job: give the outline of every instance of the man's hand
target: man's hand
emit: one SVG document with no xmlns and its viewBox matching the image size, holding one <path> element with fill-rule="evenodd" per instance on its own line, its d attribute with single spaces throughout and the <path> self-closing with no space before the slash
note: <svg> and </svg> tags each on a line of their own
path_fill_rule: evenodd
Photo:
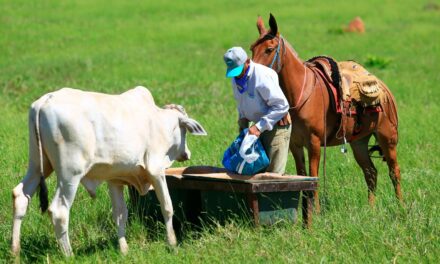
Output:
<svg viewBox="0 0 440 264">
<path fill-rule="evenodd" d="M 242 118 L 238 120 L 239 132 L 239 133 L 244 129 L 249 127 L 249 120 L 245 118 Z"/>
<path fill-rule="evenodd" d="M 259 129 L 254 125 L 252 125 L 249 129 L 249 134 L 254 135 L 258 137 L 259 137 L 261 133 Z"/>
</svg>

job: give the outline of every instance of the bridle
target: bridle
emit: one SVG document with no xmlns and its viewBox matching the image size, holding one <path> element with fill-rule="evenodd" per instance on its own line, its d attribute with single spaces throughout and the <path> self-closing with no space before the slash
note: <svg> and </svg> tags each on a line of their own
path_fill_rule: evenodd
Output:
<svg viewBox="0 0 440 264">
<path fill-rule="evenodd" d="M 278 39 L 278 43 L 275 54 L 271 62 L 267 67 L 272 69 L 279 75 L 285 64 L 280 60 L 284 60 L 286 55 L 286 44 L 284 39 L 281 34 L 278 37 L 271 34 L 267 34 L 255 42 L 251 47 L 252 50 L 258 45 L 267 40 L 270 40 L 275 38 Z M 301 89 L 300 95 L 297 100 L 294 106 L 292 106 L 288 109 L 298 109 L 302 107 L 311 95 L 311 92 L 306 99 L 302 101 L 307 79 L 307 67 L 303 62 L 304 72 L 304 76 L 303 83 Z M 283 55 L 280 54 L 281 48 Z M 276 63 L 276 69 L 273 68 Z M 290 48 L 293 48 L 290 46 L 289 44 Z"/>
<path fill-rule="evenodd" d="M 271 63 L 267 67 L 271 68 L 279 74 L 283 66 L 284 66 L 281 61 L 281 54 L 280 56 L 281 44 L 283 47 L 283 60 L 286 53 L 286 47 L 284 39 L 281 34 L 279 37 L 274 37 L 278 39 L 278 43 L 275 54 L 273 58 Z M 307 69 L 304 64 L 304 70 L 305 68 L 303 83 L 301 89 L 300 96 L 299 96 L 295 105 L 290 107 L 290 109 L 294 109 L 298 108 L 303 105 L 308 98 L 306 98 L 302 104 L 301 102 L 303 95 L 307 77 Z M 274 69 L 273 67 L 275 63 L 275 61 L 277 65 L 277 69 Z"/>
<path fill-rule="evenodd" d="M 273 59 L 272 60 L 272 61 L 268 67 L 271 68 L 277 72 L 278 75 L 281 70 L 283 65 L 281 65 L 281 61 L 280 56 L 281 44 L 283 47 L 283 56 L 285 55 L 286 51 L 286 49 L 283 37 L 280 34 L 280 37 L 278 37 L 278 43 L 276 51 Z M 276 61 L 277 63 L 277 69 L 274 69 L 273 66 Z"/>
</svg>

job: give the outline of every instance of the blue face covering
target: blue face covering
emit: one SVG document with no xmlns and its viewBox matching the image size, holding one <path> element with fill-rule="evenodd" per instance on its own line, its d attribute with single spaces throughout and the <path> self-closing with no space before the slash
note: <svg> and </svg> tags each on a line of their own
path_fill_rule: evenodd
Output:
<svg viewBox="0 0 440 264">
<path fill-rule="evenodd" d="M 240 78 L 234 77 L 235 83 L 239 86 L 238 90 L 240 94 L 244 93 L 247 89 L 248 88 L 247 85 L 248 75 L 250 68 L 251 67 L 248 67 L 244 75 Z"/>
</svg>

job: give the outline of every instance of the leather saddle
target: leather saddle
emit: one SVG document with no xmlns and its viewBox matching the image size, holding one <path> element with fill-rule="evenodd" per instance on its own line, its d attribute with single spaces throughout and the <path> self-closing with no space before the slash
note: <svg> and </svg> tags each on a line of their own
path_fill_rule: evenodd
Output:
<svg viewBox="0 0 440 264">
<path fill-rule="evenodd" d="M 318 74 L 323 79 L 326 86 L 333 100 L 331 100 L 333 106 L 337 113 L 341 113 L 342 111 L 341 99 L 343 96 L 341 86 L 341 78 L 337 62 L 330 57 L 324 56 L 319 56 L 309 59 L 305 64 L 315 70 L 313 71 Z"/>
<path fill-rule="evenodd" d="M 325 81 L 329 90 L 333 95 L 336 107 L 336 111 L 340 113 L 339 105 L 343 102 L 351 102 L 353 101 L 364 107 L 374 106 L 379 105 L 384 94 L 381 84 L 377 77 L 370 73 L 360 64 L 354 61 L 345 61 L 337 62 L 331 58 L 326 56 L 318 56 L 307 61 L 308 64 L 319 69 L 320 75 Z"/>
<path fill-rule="evenodd" d="M 377 77 L 372 74 L 366 70 L 363 66 L 358 63 L 354 61 L 342 61 L 338 63 L 341 76 L 341 87 L 343 91 L 343 100 L 348 101 L 352 100 L 358 103 L 364 107 L 379 105 L 384 94 L 381 84 Z"/>
</svg>

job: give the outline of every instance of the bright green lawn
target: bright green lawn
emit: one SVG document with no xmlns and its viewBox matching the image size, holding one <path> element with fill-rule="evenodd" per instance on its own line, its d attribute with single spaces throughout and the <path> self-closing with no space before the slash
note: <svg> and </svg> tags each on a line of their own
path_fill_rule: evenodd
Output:
<svg viewBox="0 0 440 264">
<path fill-rule="evenodd" d="M 209 137 L 189 137 L 189 145 L 192 150 L 192 161 L 174 166 L 205 165 L 221 166 L 220 160 L 223 152 L 236 135 L 236 113 L 231 89 L 224 75 L 223 53 L 229 47 L 239 45 L 248 48 L 258 35 L 255 24 L 259 13 L 267 21 L 270 11 L 276 16 L 281 33 L 295 48 L 303 59 L 324 54 L 339 60 L 354 59 L 364 64 L 372 57 L 391 61 L 387 68 L 372 67 L 368 68 L 387 83 L 396 97 L 399 109 L 399 160 L 402 173 L 402 186 L 406 207 L 397 206 L 385 163 L 375 160 L 379 173 L 376 208 L 368 207 L 366 184 L 351 154 L 342 155 L 337 147 L 328 150 L 326 192 L 323 214 L 315 216 L 312 230 L 302 230 L 300 226 L 284 225 L 255 229 L 243 222 L 234 222 L 225 226 L 209 227 L 200 233 L 188 232 L 175 253 L 166 248 L 163 228 L 144 228 L 136 219 L 126 228 L 130 252 L 124 258 L 118 252 L 116 231 L 111 219 L 110 202 L 105 185 L 99 188 L 98 197 L 94 202 L 81 187 L 71 211 L 70 235 L 75 257 L 67 261 L 59 254 L 49 217 L 39 214 L 37 198 L 32 202 L 22 228 L 22 262 L 121 262 L 164 263 L 168 262 L 207 263 L 327 262 L 336 263 L 438 263 L 440 259 L 440 216 L 438 202 L 440 198 L 440 145 L 437 138 L 440 134 L 438 125 L 440 92 L 440 10 L 424 10 L 425 1 L 398 1 L 380 0 L 351 4 L 346 1 L 257 1 L 179 1 L 90 1 L 10 1 L 0 0 L 0 187 L 0 262 L 12 262 L 9 253 L 12 216 L 11 190 L 22 178 L 27 168 L 27 110 L 30 104 L 44 93 L 63 87 L 71 87 L 117 94 L 138 85 L 149 87 L 158 105 L 174 102 L 184 105 L 191 116 L 201 122 L 209 133 Z M 340 34 L 339 28 L 358 14 L 365 21 L 367 34 Z M 55 176 L 48 179 L 51 198 L 55 185 Z M 288 173 L 295 173 L 293 159 L 289 158 Z"/>
</svg>

